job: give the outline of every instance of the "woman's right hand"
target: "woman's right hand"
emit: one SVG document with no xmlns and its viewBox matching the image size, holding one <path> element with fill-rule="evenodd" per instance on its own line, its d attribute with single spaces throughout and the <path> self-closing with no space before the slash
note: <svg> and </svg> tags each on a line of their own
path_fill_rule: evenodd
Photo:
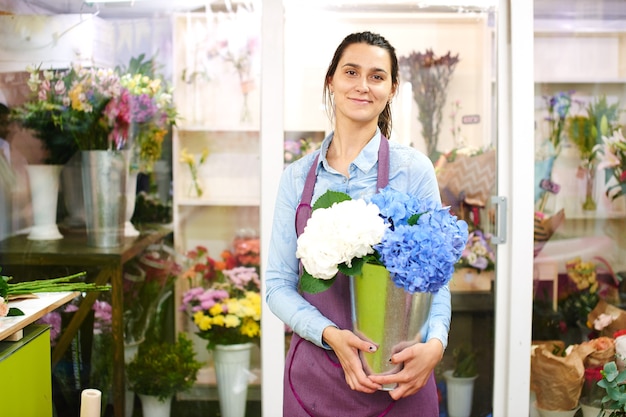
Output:
<svg viewBox="0 0 626 417">
<path fill-rule="evenodd" d="M 346 382 L 352 390 L 368 393 L 372 393 L 380 389 L 381 385 L 370 380 L 365 373 L 359 355 L 359 351 L 363 351 L 366 353 L 372 353 L 376 351 L 376 346 L 369 342 L 363 340 L 354 334 L 352 331 L 339 329 L 333 326 L 329 326 L 324 330 L 322 335 L 323 339 L 333 350 L 337 356 L 344 372 Z"/>
</svg>

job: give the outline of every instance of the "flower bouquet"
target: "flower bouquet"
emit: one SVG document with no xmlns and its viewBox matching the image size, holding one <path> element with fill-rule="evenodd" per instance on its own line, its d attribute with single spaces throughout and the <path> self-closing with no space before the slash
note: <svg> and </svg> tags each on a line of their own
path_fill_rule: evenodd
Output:
<svg viewBox="0 0 626 417">
<path fill-rule="evenodd" d="M 412 84 L 413 96 L 419 111 L 419 121 L 422 127 L 422 134 L 427 148 L 426 153 L 434 163 L 438 158 L 437 145 L 442 117 L 442 111 L 446 101 L 448 85 L 459 61 L 459 54 L 453 56 L 449 51 L 446 55 L 438 57 L 429 49 L 424 52 L 413 52 L 407 56 L 400 57 L 399 64 L 404 78 Z"/>
<path fill-rule="evenodd" d="M 205 163 L 208 157 L 208 149 L 205 148 L 199 156 L 189 153 L 185 147 L 181 151 L 180 162 L 181 162 L 188 166 L 191 177 L 191 183 L 188 194 L 191 197 L 202 197 L 204 190 L 200 180 L 198 171 L 200 166 Z"/>
<path fill-rule="evenodd" d="M 452 292 L 476 291 L 491 291 L 494 277 L 495 261 L 495 252 L 489 242 L 491 235 L 479 229 L 476 229 L 469 233 L 468 240 L 459 260 L 455 265 L 455 273 L 449 285 Z"/>
<path fill-rule="evenodd" d="M 301 137 L 297 139 L 291 138 L 286 138 L 284 142 L 284 162 L 285 168 L 288 164 L 292 163 L 306 155 L 311 153 L 318 149 L 320 144 L 311 137 Z"/>
<path fill-rule="evenodd" d="M 196 334 L 207 341 L 207 349 L 212 350 L 218 345 L 229 345 L 253 342 L 258 342 L 260 335 L 261 298 L 259 276 L 254 267 L 236 267 L 229 270 L 223 270 L 220 280 L 211 284 L 208 288 L 200 286 L 194 287 L 184 293 L 183 296 L 181 309 L 191 316 L 197 328 Z"/>
<path fill-rule="evenodd" d="M 243 105 L 241 110 L 240 121 L 246 123 L 251 121 L 250 111 L 248 105 L 248 94 L 255 88 L 255 84 L 253 69 L 256 62 L 255 56 L 259 48 L 259 40 L 257 35 L 252 34 L 246 37 L 238 36 L 232 36 L 220 42 L 218 52 L 223 61 L 232 64 L 238 76 L 240 84 L 240 88 L 243 98 Z"/>
<path fill-rule="evenodd" d="M 543 183 L 551 185 L 553 165 L 562 148 L 562 138 L 566 123 L 566 119 L 571 107 L 573 91 L 561 91 L 552 96 L 543 96 L 548 114 L 545 118 L 547 122 L 547 138 L 537 147 L 537 151 L 535 157 L 535 202 L 539 202 L 539 211 L 543 211 L 550 193 L 557 192 L 550 187 L 542 186 L 542 180 L 548 180 Z M 558 187 L 558 184 L 553 187 Z"/>
<path fill-rule="evenodd" d="M 621 129 L 617 129 L 611 136 L 602 138 L 603 143 L 595 147 L 601 159 L 598 168 L 605 170 L 606 195 L 613 201 L 619 197 L 626 194 L 626 140 L 623 135 Z"/>
<path fill-rule="evenodd" d="M 128 116 L 127 97 L 118 77 L 112 69 L 87 68 L 74 64 L 70 69 L 52 71 L 29 67 L 30 78 L 27 83 L 33 95 L 30 100 L 14 110 L 14 116 L 23 126 L 33 129 L 50 152 L 47 160 L 63 164 L 78 150 L 93 150 L 122 149 L 126 143 L 129 123 Z"/>
<path fill-rule="evenodd" d="M 125 267 L 123 275 L 124 305 L 123 317 L 124 321 L 124 341 L 127 346 L 143 342 L 145 338 L 162 339 L 161 335 L 156 334 L 162 326 L 160 322 L 163 304 L 173 292 L 174 281 L 181 271 L 181 266 L 176 262 L 174 251 L 166 245 L 151 245 L 139 256 Z"/>
<path fill-rule="evenodd" d="M 494 270 L 495 266 L 495 253 L 488 240 L 491 235 L 483 233 L 481 230 L 477 229 L 469 233 L 467 243 L 459 260 L 456 265 L 459 268 L 472 268 L 478 272 Z"/>
<path fill-rule="evenodd" d="M 201 245 L 197 245 L 194 249 L 188 251 L 185 255 L 184 270 L 180 278 L 186 281 L 189 288 L 194 287 L 201 287 L 208 288 L 216 282 L 223 280 L 223 275 L 222 271 L 235 268 L 237 265 L 236 260 L 232 252 L 225 250 L 221 253 L 221 260 L 217 260 L 211 257 L 207 248 Z"/>
<path fill-rule="evenodd" d="M 467 223 L 456 218 L 448 209 L 432 202 L 420 202 L 412 196 L 395 190 L 388 186 L 370 198 L 369 202 L 362 199 L 353 200 L 346 194 L 329 190 L 317 200 L 303 234 L 298 238 L 296 255 L 302 262 L 304 269 L 301 279 L 301 286 L 304 291 L 314 293 L 328 289 L 334 281 L 338 272 L 352 276 L 359 275 L 363 266 L 368 263 L 385 267 L 391 273 L 391 278 L 396 285 L 410 293 L 421 292 L 435 292 L 448 283 L 468 238 Z"/>
<path fill-rule="evenodd" d="M 130 95 L 130 109 L 132 124 L 132 135 L 133 142 L 130 146 L 133 152 L 130 169 L 148 173 L 152 172 L 154 164 L 160 157 L 162 152 L 162 144 L 165 136 L 168 132 L 170 126 L 174 125 L 177 116 L 171 92 L 167 89 L 162 80 L 148 75 L 139 73 L 131 74 L 127 73 L 121 76 L 121 85 L 127 89 Z"/>
<path fill-rule="evenodd" d="M 366 201 L 362 199 L 353 200 L 346 194 L 329 190 L 317 200 L 303 233 L 298 238 L 296 256 L 302 261 L 303 269 L 300 284 L 302 290 L 311 294 L 327 290 L 336 281 L 339 272 L 351 276 L 354 328 L 358 335 L 380 346 L 375 353 L 362 356 L 364 368 L 368 373 L 394 373 L 399 369 L 389 363 L 392 354 L 411 344 L 421 341 L 433 294 L 448 283 L 467 240 L 467 223 L 456 218 L 445 208 L 434 202 L 422 202 L 407 194 L 386 187 Z"/>
</svg>

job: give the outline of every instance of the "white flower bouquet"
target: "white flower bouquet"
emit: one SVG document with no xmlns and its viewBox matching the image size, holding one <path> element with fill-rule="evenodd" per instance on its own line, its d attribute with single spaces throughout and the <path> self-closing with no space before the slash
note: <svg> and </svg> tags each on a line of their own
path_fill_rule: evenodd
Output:
<svg viewBox="0 0 626 417">
<path fill-rule="evenodd" d="M 410 195 L 395 190 L 388 186 L 367 200 L 361 199 L 353 200 L 346 194 L 329 190 L 314 203 L 312 214 L 303 232 L 298 238 L 296 255 L 301 261 L 304 269 L 300 284 L 303 291 L 313 293 L 324 291 L 332 285 L 338 272 L 353 276 L 360 275 L 363 264 L 368 263 L 385 266 L 395 284 L 410 293 L 421 292 L 436 292 L 449 281 L 466 244 L 468 236 L 467 223 L 451 214 L 448 208 L 432 202 L 422 202 Z"/>
</svg>

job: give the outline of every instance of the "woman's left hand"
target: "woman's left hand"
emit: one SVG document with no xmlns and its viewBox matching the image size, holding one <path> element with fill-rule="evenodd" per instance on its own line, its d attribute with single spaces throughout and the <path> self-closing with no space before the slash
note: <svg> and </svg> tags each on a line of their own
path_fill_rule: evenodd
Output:
<svg viewBox="0 0 626 417">
<path fill-rule="evenodd" d="M 443 344 L 437 339 L 432 339 L 424 343 L 418 343 L 410 346 L 392 356 L 391 361 L 394 365 L 404 363 L 403 369 L 397 373 L 392 375 L 370 375 L 369 377 L 372 381 L 382 385 L 391 384 L 397 384 L 397 387 L 389 392 L 390 396 L 395 400 L 409 396 L 415 393 L 425 386 L 432 372 L 443 356 Z"/>
</svg>

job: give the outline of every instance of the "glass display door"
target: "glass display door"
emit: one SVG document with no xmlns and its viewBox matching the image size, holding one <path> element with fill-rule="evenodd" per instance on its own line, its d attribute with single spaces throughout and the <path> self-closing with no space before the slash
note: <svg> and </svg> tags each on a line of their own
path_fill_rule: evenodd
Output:
<svg viewBox="0 0 626 417">
<path fill-rule="evenodd" d="M 605 390 L 596 386 L 604 366 L 620 357 L 617 337 L 626 328 L 623 278 L 625 267 L 623 252 L 626 242 L 623 237 L 626 214 L 626 205 L 623 169 L 625 165 L 623 127 L 626 99 L 624 57 L 626 34 L 626 7 L 622 2 L 606 1 L 572 3 L 542 0 L 534 2 L 534 117 L 535 167 L 534 174 L 535 232 L 532 339 L 536 352 L 531 363 L 531 380 L 536 401 L 530 409 L 569 409 L 580 406 L 586 416 L 601 407 Z M 571 356 L 553 372 L 545 373 L 545 367 L 575 346 L 592 347 L 594 357 L 606 352 L 599 361 L 577 360 Z M 551 383 L 574 365 L 585 372 L 575 382 L 561 378 L 559 382 L 564 394 L 557 400 Z M 582 385 L 582 391 L 570 390 L 578 384 Z M 618 408 L 613 404 L 604 404 L 605 409 Z M 546 351 L 547 340 L 553 348 Z"/>
<path fill-rule="evenodd" d="M 274 35 L 278 48 L 272 48 L 284 61 L 266 57 L 263 81 L 268 86 L 281 79 L 282 87 L 272 91 L 283 96 L 270 102 L 276 108 L 284 108 L 282 115 L 262 115 L 261 126 L 262 148 L 281 146 L 285 151 L 280 161 L 274 152 L 271 163 L 281 166 L 270 168 L 263 149 L 264 175 L 272 168 L 272 178 L 278 178 L 283 167 L 317 148 L 322 140 L 332 129 L 322 94 L 325 73 L 335 49 L 346 35 L 359 31 L 371 31 L 381 34 L 395 47 L 400 65 L 400 86 L 392 104 L 393 129 L 390 139 L 416 148 L 429 157 L 436 169 L 442 202 L 469 224 L 470 234 L 465 252 L 449 284 L 452 297 L 452 317 L 448 348 L 435 373 L 441 396 L 440 410 L 448 409 L 444 372 L 455 367 L 455 353 L 467 349 L 476 354 L 475 361 L 478 376 L 470 405 L 472 416 L 484 416 L 494 412 L 494 389 L 497 378 L 506 378 L 495 370 L 497 349 L 506 350 L 507 338 L 496 348 L 496 296 L 500 277 L 500 256 L 509 256 L 498 247 L 507 243 L 506 230 L 509 219 L 506 209 L 507 198 L 499 196 L 498 183 L 500 143 L 504 131 L 498 125 L 509 122 L 499 112 L 508 113 L 508 105 L 498 104 L 509 93 L 501 91 L 499 75 L 509 70 L 499 60 L 500 42 L 507 37 L 501 34 L 503 24 L 501 14 L 510 12 L 495 2 L 479 5 L 417 5 L 406 2 L 312 2 L 307 5 L 286 1 L 282 4 L 266 1 L 264 5 L 264 40 Z M 268 310 L 264 316 L 263 369 L 267 371 L 269 362 L 276 371 L 274 377 L 264 372 L 263 391 L 263 413 L 277 416 L 281 411 L 282 362 L 268 351 L 282 348 L 272 336 L 283 336 L 284 327 Z M 271 214 L 262 215 L 262 229 L 271 227 Z M 260 211 L 270 213 L 273 204 L 265 200 Z M 278 183 L 263 183 L 274 193 Z M 276 24 L 284 25 L 283 34 L 275 28 Z M 260 234 L 267 240 L 270 234 L 265 231 Z M 506 284 L 502 290 L 511 291 Z M 504 399 L 497 405 L 503 408 Z"/>
</svg>

